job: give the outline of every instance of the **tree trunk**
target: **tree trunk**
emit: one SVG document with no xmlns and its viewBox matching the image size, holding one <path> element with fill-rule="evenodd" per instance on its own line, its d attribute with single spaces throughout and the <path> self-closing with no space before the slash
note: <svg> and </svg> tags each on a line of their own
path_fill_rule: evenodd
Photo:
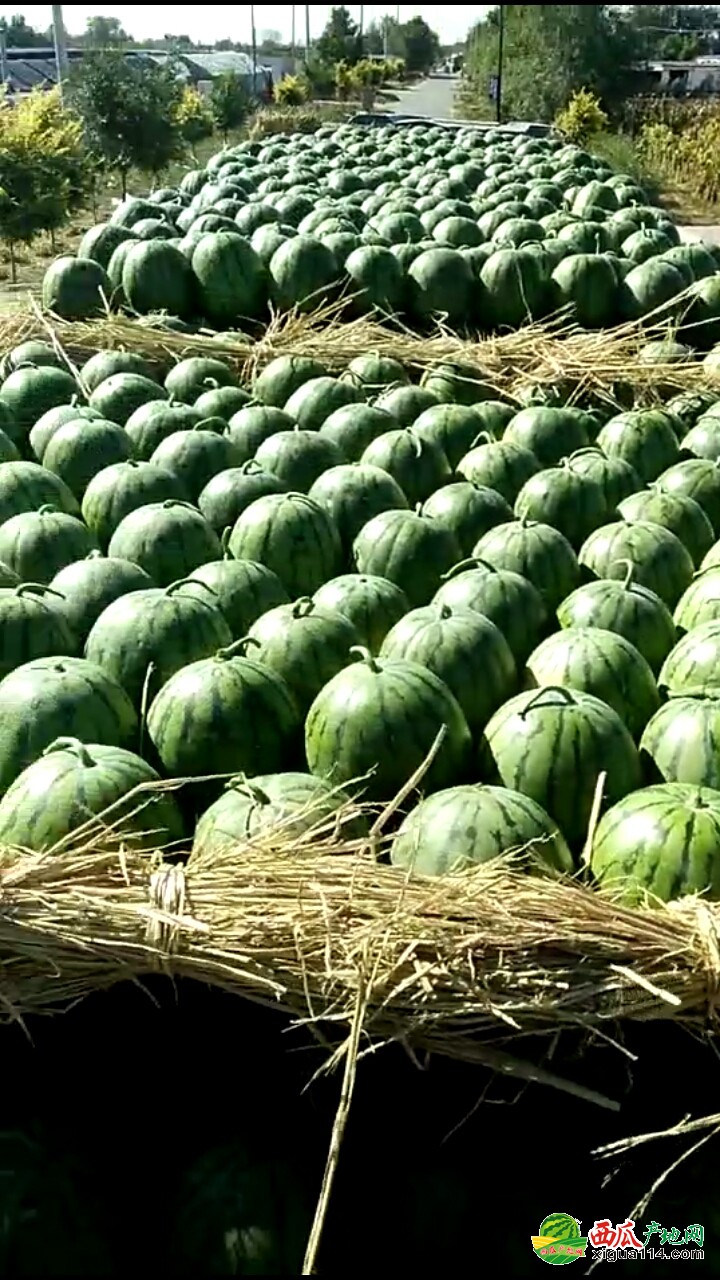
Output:
<svg viewBox="0 0 720 1280">
<path fill-rule="evenodd" d="M 11 240 L 9 244 L 10 267 L 11 271 L 11 282 L 13 285 L 17 283 L 17 265 L 15 253 L 15 242 Z"/>
<path fill-rule="evenodd" d="M 122 195 L 123 201 L 127 199 L 127 176 L 128 178 L 127 170 L 123 168 L 121 171 L 121 185 Z"/>
<path fill-rule="evenodd" d="M 55 229 L 51 228 L 49 232 L 50 243 L 53 254 L 55 254 L 57 250 Z"/>
</svg>

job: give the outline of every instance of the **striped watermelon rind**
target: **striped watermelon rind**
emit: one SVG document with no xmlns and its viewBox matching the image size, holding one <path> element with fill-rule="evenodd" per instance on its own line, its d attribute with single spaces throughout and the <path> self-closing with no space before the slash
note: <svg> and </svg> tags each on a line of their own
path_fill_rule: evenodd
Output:
<svg viewBox="0 0 720 1280">
<path fill-rule="evenodd" d="M 572 1216 L 563 1213 L 549 1215 L 541 1224 L 538 1234 L 560 1240 L 574 1239 L 580 1236 L 580 1223 Z"/>
</svg>

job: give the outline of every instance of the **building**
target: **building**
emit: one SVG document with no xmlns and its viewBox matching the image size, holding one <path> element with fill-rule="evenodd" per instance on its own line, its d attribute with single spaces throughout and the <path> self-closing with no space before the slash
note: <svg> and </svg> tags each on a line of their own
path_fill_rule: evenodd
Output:
<svg viewBox="0 0 720 1280">
<path fill-rule="evenodd" d="M 263 99 L 269 97 L 274 76 L 268 67 L 257 65 L 254 74 L 252 59 L 242 52 L 209 52 L 195 51 L 175 53 L 132 48 L 125 52 L 125 57 L 132 60 L 148 61 L 160 66 L 172 61 L 178 75 L 189 84 L 195 86 L 202 92 L 208 92 L 217 77 L 232 71 L 241 77 L 249 93 Z M 50 47 L 30 49 L 7 48 L 0 56 L 0 83 L 5 83 L 11 93 L 26 93 L 36 88 L 52 88 L 57 82 L 57 69 L 54 49 Z M 68 48 L 69 67 L 77 66 L 88 55 L 86 49 Z"/>
<path fill-rule="evenodd" d="M 670 60 L 646 63 L 644 73 L 649 89 L 659 93 L 685 95 L 720 94 L 720 56 L 705 55 L 692 61 Z"/>
</svg>

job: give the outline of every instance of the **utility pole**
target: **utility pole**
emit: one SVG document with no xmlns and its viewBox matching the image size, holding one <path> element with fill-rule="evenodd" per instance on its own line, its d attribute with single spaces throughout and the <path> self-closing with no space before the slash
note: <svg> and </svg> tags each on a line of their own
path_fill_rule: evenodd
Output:
<svg viewBox="0 0 720 1280">
<path fill-rule="evenodd" d="M 292 4 L 291 49 L 292 70 L 295 71 L 296 55 L 296 5 Z"/>
<path fill-rule="evenodd" d="M 502 97 L 505 21 L 505 5 L 501 4 L 499 8 L 498 58 L 497 75 L 496 102 L 496 121 L 499 125 L 502 121 Z"/>
<path fill-rule="evenodd" d="M 63 82 L 67 78 L 68 69 L 68 58 L 62 5 L 52 5 L 53 30 L 57 77 L 59 90 L 61 97 Z"/>
<path fill-rule="evenodd" d="M 306 66 L 309 62 L 310 56 L 310 6 L 306 4 L 305 9 L 305 58 Z"/>
<path fill-rule="evenodd" d="M 0 28 L 0 84 L 6 84 L 8 79 L 7 70 L 6 47 L 6 36 L 4 28 Z"/>
<path fill-rule="evenodd" d="M 255 7 L 253 3 L 250 6 L 251 28 L 252 61 L 253 63 L 253 99 L 257 99 L 257 46 L 256 35 L 255 12 Z"/>
</svg>

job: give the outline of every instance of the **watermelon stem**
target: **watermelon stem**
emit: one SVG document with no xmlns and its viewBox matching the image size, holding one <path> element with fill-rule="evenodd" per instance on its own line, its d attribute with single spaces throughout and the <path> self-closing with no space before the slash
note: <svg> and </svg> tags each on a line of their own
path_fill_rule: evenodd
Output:
<svg viewBox="0 0 720 1280">
<path fill-rule="evenodd" d="M 201 586 L 215 596 L 218 594 L 216 590 L 202 580 L 189 577 L 175 582 L 169 585 L 165 590 L 165 596 L 172 596 L 177 590 L 186 585 Z"/>
<path fill-rule="evenodd" d="M 25 593 L 50 594 L 59 599 L 65 600 L 65 596 L 47 585 L 32 582 L 22 583 L 15 587 L 15 594 L 21 598 Z"/>
<path fill-rule="evenodd" d="M 231 659 L 238 655 L 245 656 L 246 649 L 250 646 L 261 647 L 260 641 L 251 636 L 246 636 L 230 645 L 217 651 L 214 656 L 218 661 L 226 661 Z"/>
<path fill-rule="evenodd" d="M 623 587 L 626 591 L 632 585 L 635 567 L 632 561 L 626 558 L 622 558 L 613 561 L 613 566 L 614 564 L 625 566 L 626 570 L 626 574 L 623 580 Z"/>
<path fill-rule="evenodd" d="M 78 739 L 70 737 L 62 737 L 57 739 L 43 751 L 43 757 L 56 751 L 63 750 L 69 750 L 75 753 L 84 767 L 94 767 L 95 763 L 86 746 Z"/>
<path fill-rule="evenodd" d="M 538 690 L 536 694 L 531 698 L 523 710 L 520 714 L 522 719 L 525 719 L 528 713 L 532 710 L 542 705 L 542 699 L 548 694 L 558 695 L 562 704 L 566 706 L 575 706 L 575 698 L 569 689 L 561 686 L 556 686 L 548 685 Z M 544 705 L 558 705 L 550 703 Z"/>
<path fill-rule="evenodd" d="M 451 579 L 459 572 L 480 566 L 493 573 L 497 572 L 496 567 L 481 558 L 475 557 L 471 557 L 465 559 L 454 566 L 441 576 L 441 581 L 445 582 Z"/>
<path fill-rule="evenodd" d="M 315 609 L 315 604 L 311 597 L 302 597 L 296 601 L 292 608 L 292 614 L 294 618 L 300 618 L 309 616 Z"/>
<path fill-rule="evenodd" d="M 142 690 L 140 711 L 139 742 L 138 754 L 142 757 L 144 749 L 147 726 L 147 716 L 150 700 L 150 686 L 151 680 L 156 668 L 154 663 L 150 661 L 145 674 Z"/>
<path fill-rule="evenodd" d="M 367 648 L 363 646 L 352 646 L 350 649 L 350 655 L 357 656 L 366 664 L 373 673 L 378 674 L 381 672 L 382 668 L 375 658 Z"/>
</svg>

